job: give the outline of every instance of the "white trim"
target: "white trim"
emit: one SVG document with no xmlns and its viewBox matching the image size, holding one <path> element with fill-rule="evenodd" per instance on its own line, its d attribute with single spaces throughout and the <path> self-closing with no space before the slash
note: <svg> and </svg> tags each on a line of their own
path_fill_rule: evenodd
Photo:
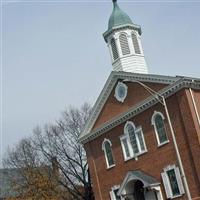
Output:
<svg viewBox="0 0 200 200">
<path fill-rule="evenodd" d="M 138 33 L 135 31 L 131 31 L 132 44 L 134 49 L 134 54 L 137 55 L 144 55 L 142 50 L 140 49 L 142 49 L 141 44 L 141 39 L 139 43 Z M 135 44 L 133 40 L 133 37 L 135 36 L 136 41 L 138 45 L 139 51 L 141 53 L 136 53 L 136 47 L 133 45 Z"/>
<path fill-rule="evenodd" d="M 157 199 L 159 200 L 163 200 L 163 198 L 160 186 L 152 186 L 151 189 L 154 189 L 156 193 Z"/>
<path fill-rule="evenodd" d="M 164 115 L 160 112 L 158 111 L 154 111 L 154 112 L 151 119 L 151 124 L 154 125 L 155 125 L 155 117 L 158 113 L 162 118 L 164 121 L 165 119 Z"/>
<path fill-rule="evenodd" d="M 111 188 L 110 194 L 111 200 L 117 200 L 115 195 L 114 190 L 118 190 L 120 187 L 120 185 L 116 185 L 112 187 Z"/>
<path fill-rule="evenodd" d="M 102 143 L 102 150 L 105 151 L 105 142 L 108 142 L 112 148 L 112 144 L 110 140 L 106 138 L 105 137 Z"/>
<path fill-rule="evenodd" d="M 106 161 L 107 169 L 109 169 L 115 166 L 115 162 L 112 150 L 112 144 L 110 140 L 105 138 L 104 139 L 102 143 L 102 149 L 104 152 L 105 159 Z M 111 165 L 109 165 L 107 154 L 105 147 L 105 143 L 108 142 L 110 144 L 113 161 L 113 164 Z"/>
<path fill-rule="evenodd" d="M 136 129 L 136 128 L 135 124 L 131 121 L 127 121 L 124 126 L 124 134 L 128 135 L 129 137 L 129 133 L 127 131 L 127 127 L 130 123 L 131 127 L 132 125 L 135 131 Z"/>
<path fill-rule="evenodd" d="M 158 143 L 158 147 L 161 147 L 169 143 L 171 141 L 167 140 L 166 141 L 159 144 Z"/>
<path fill-rule="evenodd" d="M 115 88 L 115 92 L 114 96 L 119 102 L 123 103 L 127 96 L 128 88 L 129 87 L 125 84 L 126 83 L 118 82 Z M 120 87 L 123 87 L 124 92 L 124 96 L 122 97 L 119 96 L 119 92 L 118 91 Z"/>
<path fill-rule="evenodd" d="M 110 44 L 112 56 L 112 60 L 114 60 L 111 62 L 114 62 L 121 57 L 120 56 L 119 50 L 117 44 L 117 39 L 114 37 L 113 36 L 110 40 Z M 114 41 L 113 45 L 114 44 L 116 48 L 116 51 L 117 55 L 116 56 L 118 57 L 114 58 L 114 53 L 112 43 L 112 41 Z"/>
<path fill-rule="evenodd" d="M 156 136 L 158 147 L 160 147 L 164 145 L 165 144 L 169 143 L 168 137 L 167 134 L 165 125 L 164 121 L 165 119 L 164 115 L 160 112 L 156 111 L 155 110 L 151 118 L 151 125 L 153 125 L 155 134 Z M 165 134 L 167 138 L 167 140 L 161 143 L 160 140 L 158 132 L 156 127 L 155 118 L 157 115 L 160 115 L 162 119 L 164 124 Z"/>
<path fill-rule="evenodd" d="M 168 178 L 166 172 L 162 172 L 164 173 L 161 173 L 161 175 L 164 187 L 165 191 L 165 192 L 167 199 L 171 198 L 172 195 L 170 187 L 168 180 Z"/>
<path fill-rule="evenodd" d="M 124 126 L 124 134 L 121 136 L 120 137 L 121 144 L 124 158 L 124 161 L 127 161 L 133 158 L 135 158 L 135 160 L 138 160 L 138 156 L 139 156 L 147 152 L 147 149 L 144 137 L 144 134 L 141 126 L 137 127 L 135 125 L 132 121 L 127 121 Z M 133 126 L 134 132 L 136 139 L 137 146 L 139 151 L 136 155 L 131 144 L 130 137 L 129 132 L 128 134 L 127 127 L 129 125 Z M 124 145 L 125 144 L 121 141 L 125 139 L 126 139 L 129 152 L 130 156 L 128 157 L 127 157 Z M 138 134 L 141 134 L 142 140 L 144 146 L 144 150 L 141 149 L 140 140 L 139 142 Z"/>
<path fill-rule="evenodd" d="M 140 151 L 137 155 L 143 154 L 143 153 L 147 152 L 147 149 L 144 137 L 144 134 L 141 126 L 137 128 L 136 128 L 135 132 L 137 144 L 138 144 L 139 150 Z M 138 133 L 140 133 L 142 137 L 142 141 L 144 146 L 144 150 L 141 149 L 141 147 L 140 142 L 138 137 Z"/>
<path fill-rule="evenodd" d="M 91 115 L 83 133 L 81 134 L 83 135 L 86 133 L 85 132 L 90 130 L 94 124 L 99 114 L 112 90 L 118 79 L 127 79 L 131 81 L 132 79 L 135 80 L 146 82 L 158 83 L 165 84 L 170 84 L 180 79 L 180 78 L 175 77 L 163 76 L 158 75 L 140 74 L 132 73 L 128 72 L 124 72 L 120 71 L 121 72 L 113 71 L 112 71 L 105 84 L 97 100 L 96 101 L 92 111 Z"/>
<path fill-rule="evenodd" d="M 189 89 L 192 99 L 193 104 L 195 111 L 195 113 L 197 117 L 197 120 L 200 128 L 200 118 L 197 107 L 196 102 L 194 97 L 193 92 L 190 87 Z"/>
<path fill-rule="evenodd" d="M 127 161 L 133 158 L 134 158 L 133 154 L 134 156 L 133 152 L 130 142 L 130 137 L 129 139 L 128 135 L 122 134 L 124 135 L 120 136 L 120 140 L 122 148 L 124 159 L 124 161 Z M 128 148 L 129 154 L 130 156 L 129 157 L 127 156 L 123 141 L 124 140 L 126 140 Z"/>
<path fill-rule="evenodd" d="M 167 198 L 173 199 L 181 196 L 185 193 L 181 177 L 180 173 L 179 168 L 174 165 L 168 165 L 163 171 L 165 172 L 161 173 L 162 177 L 165 190 Z M 180 194 L 176 195 L 173 195 L 173 194 L 169 178 L 167 172 L 171 170 L 175 170 L 174 171 Z"/>
<path fill-rule="evenodd" d="M 174 163 L 173 165 L 169 165 L 164 168 L 163 171 L 166 172 L 172 169 L 175 169 L 176 167 Z"/>
<path fill-rule="evenodd" d="M 111 63 L 115 62 L 114 61 L 112 53 L 112 48 L 110 42 L 107 44 L 108 47 L 111 60 Z"/>
<path fill-rule="evenodd" d="M 131 51 L 128 38 L 129 35 L 125 32 L 120 32 L 118 36 L 120 44 L 120 48 L 122 56 L 123 57 L 127 55 L 130 55 L 131 53 Z M 123 34 L 126 38 L 128 47 L 127 45 L 127 47 L 129 51 L 129 53 L 127 54 L 123 54 L 122 49 L 121 41 L 122 42 L 120 39 L 120 35 L 121 37 Z"/>
<path fill-rule="evenodd" d="M 112 200 L 116 199 L 115 198 L 114 192 L 112 190 L 109 192 L 110 198 Z"/>
<path fill-rule="evenodd" d="M 133 24 L 126 24 L 128 25 L 123 26 L 125 25 L 120 25 L 112 28 L 111 30 L 107 30 L 107 31 L 103 33 L 103 36 L 106 42 L 107 42 L 107 39 L 110 35 L 123 30 L 128 29 L 135 30 L 139 32 L 140 35 L 141 33 L 141 27 L 139 25 Z"/>
<path fill-rule="evenodd" d="M 179 168 L 177 166 L 175 169 L 175 173 L 177 178 L 178 186 L 180 191 L 180 195 L 184 194 L 185 193 L 184 188 L 181 177 Z"/>
<path fill-rule="evenodd" d="M 122 53 L 119 39 L 116 35 L 115 37 L 117 38 L 115 39 L 118 52 L 119 57 L 118 58 L 119 60 L 122 56 Z"/>
<path fill-rule="evenodd" d="M 118 116 L 110 120 L 91 132 L 92 129 L 101 111 L 118 79 L 132 81 L 130 80 L 138 81 L 154 83 L 168 84 L 169 85 L 157 92 L 162 95 L 166 98 L 172 95 L 178 91 L 183 88 L 191 87 L 196 89 L 200 89 L 200 79 L 193 79 L 185 77 L 174 77 L 157 75 L 147 74 L 139 74 L 127 72 L 122 72 L 112 71 L 108 79 L 92 110 L 92 112 L 83 132 L 81 134 L 79 138 L 79 142 L 85 143 L 92 140 L 98 136 L 120 124 L 126 121 L 136 115 L 156 104 L 158 101 L 154 97 L 150 97 L 141 102 L 139 105 L 131 107 L 127 112 L 125 112 Z"/>
<path fill-rule="evenodd" d="M 150 184 L 146 182 L 140 177 L 135 176 L 137 175 L 132 174 L 132 171 L 131 171 L 127 172 L 127 173 L 122 183 L 118 192 L 119 197 L 120 196 L 124 195 L 125 190 L 124 190 L 127 184 L 128 183 L 132 180 L 137 180 L 141 181 L 144 185 L 143 187 L 145 188 L 149 188 L 150 186 L 150 188 L 155 187 L 160 185 L 160 183 L 158 182 L 152 183 L 154 184 L 148 185 Z"/>
</svg>

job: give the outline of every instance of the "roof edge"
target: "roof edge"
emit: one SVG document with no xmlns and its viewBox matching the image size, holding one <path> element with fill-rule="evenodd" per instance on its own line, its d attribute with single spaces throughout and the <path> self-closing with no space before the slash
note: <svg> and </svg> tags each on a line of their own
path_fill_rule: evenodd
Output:
<svg viewBox="0 0 200 200">
<path fill-rule="evenodd" d="M 113 29 L 108 30 L 103 33 L 104 40 L 107 42 L 107 39 L 113 32 L 121 30 L 128 28 L 138 31 L 138 32 L 141 36 L 142 33 L 141 26 L 140 26 L 136 24 L 124 24 L 119 26 L 118 26 L 111 28 Z"/>
<path fill-rule="evenodd" d="M 140 74 L 127 72 L 119 71 L 112 71 L 107 80 L 101 92 L 94 105 L 90 116 L 87 123 L 86 124 L 85 128 L 81 134 L 80 137 L 81 138 L 89 132 L 90 132 L 96 120 L 104 105 L 114 86 L 118 79 L 122 79 L 135 80 L 145 82 L 159 83 L 166 84 L 171 84 L 180 79 L 180 77 L 176 77 L 160 75 L 146 74 Z"/>
<path fill-rule="evenodd" d="M 106 132 L 112 129 L 118 125 L 126 121 L 144 111 L 151 107 L 159 102 L 155 97 L 151 96 L 146 99 L 140 103 L 135 106 L 132 107 L 127 111 L 113 118 L 98 128 L 97 128 L 91 132 L 88 132 L 81 136 L 80 135 L 79 141 L 83 144 L 84 144 L 92 140 Z M 164 96 L 166 98 L 172 95 L 183 88 L 187 88 L 189 87 L 195 89 L 200 89 L 200 79 L 185 78 L 181 78 L 173 84 L 157 92 L 159 93 L 159 94 Z"/>
</svg>

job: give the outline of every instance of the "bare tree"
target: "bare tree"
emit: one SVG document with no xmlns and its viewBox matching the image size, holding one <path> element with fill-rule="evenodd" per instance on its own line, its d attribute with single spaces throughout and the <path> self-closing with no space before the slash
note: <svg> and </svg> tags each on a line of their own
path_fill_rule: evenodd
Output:
<svg viewBox="0 0 200 200">
<path fill-rule="evenodd" d="M 90 105 L 85 103 L 80 109 L 74 107 L 70 107 L 63 112 L 61 119 L 57 121 L 53 124 L 46 125 L 43 129 L 38 127 L 34 129 L 33 135 L 30 139 L 25 141 L 31 148 L 22 148 L 23 145 L 21 145 L 16 148 L 11 152 L 8 155 L 5 163 L 10 167 L 25 168 L 35 168 L 39 169 L 38 166 L 52 165 L 52 171 L 54 175 L 54 179 L 59 187 L 59 192 L 61 195 L 60 191 L 65 191 L 62 194 L 62 199 L 71 199 L 75 199 L 79 200 L 82 199 L 86 200 L 90 200 L 94 199 L 89 175 L 88 170 L 88 166 L 85 152 L 82 146 L 78 141 L 78 138 L 83 129 L 88 118 L 90 114 L 91 109 Z M 24 149 L 23 153 L 20 152 Z M 51 181 L 52 177 L 49 176 Z"/>
</svg>

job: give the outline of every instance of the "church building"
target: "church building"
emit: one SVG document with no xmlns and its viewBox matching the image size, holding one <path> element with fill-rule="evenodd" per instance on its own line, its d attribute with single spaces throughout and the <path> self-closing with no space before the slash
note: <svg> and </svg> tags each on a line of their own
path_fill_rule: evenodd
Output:
<svg viewBox="0 0 200 200">
<path fill-rule="evenodd" d="M 180 76 L 168 76 L 149 74 L 144 52 L 142 46 L 142 34 L 141 27 L 133 22 L 130 18 L 118 5 L 117 0 L 113 0 L 113 10 L 109 20 L 107 31 L 103 35 L 104 39 L 108 47 L 110 53 L 113 69 L 93 107 L 91 115 L 79 139 L 84 146 L 87 156 L 95 198 L 95 200 L 164 200 L 168 199 L 185 200 L 200 200 L 200 79 Z"/>
</svg>

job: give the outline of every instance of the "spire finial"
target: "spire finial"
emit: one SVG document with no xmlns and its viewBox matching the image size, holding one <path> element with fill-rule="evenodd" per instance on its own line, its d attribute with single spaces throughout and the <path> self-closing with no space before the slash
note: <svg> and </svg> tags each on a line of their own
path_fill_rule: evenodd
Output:
<svg viewBox="0 0 200 200">
<path fill-rule="evenodd" d="M 117 6 L 117 0 L 112 0 L 114 8 L 115 7 Z"/>
</svg>

